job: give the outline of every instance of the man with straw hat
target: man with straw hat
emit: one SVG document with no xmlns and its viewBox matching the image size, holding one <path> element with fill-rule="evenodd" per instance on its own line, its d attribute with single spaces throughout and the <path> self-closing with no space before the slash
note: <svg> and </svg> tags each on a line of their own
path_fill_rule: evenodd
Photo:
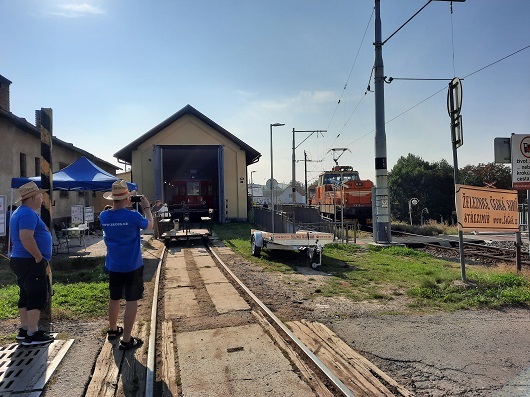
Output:
<svg viewBox="0 0 530 397">
<path fill-rule="evenodd" d="M 29 182 L 19 187 L 20 198 L 16 201 L 22 203 L 11 216 L 10 223 L 10 232 L 13 245 L 10 261 L 10 267 L 15 272 L 20 290 L 18 304 L 21 326 L 16 337 L 24 345 L 38 345 L 52 342 L 54 338 L 43 330 L 37 330 L 41 312 L 47 307 L 49 286 L 46 272 L 52 253 L 52 237 L 45 224 L 38 214 L 43 200 L 42 191 L 34 182 Z"/>
<path fill-rule="evenodd" d="M 143 267 L 141 247 L 140 229 L 153 229 L 153 219 L 149 201 L 145 196 L 140 196 L 140 203 L 145 217 L 138 212 L 128 209 L 131 205 L 131 196 L 135 196 L 135 191 L 130 192 L 124 179 L 113 183 L 111 192 L 104 193 L 103 197 L 108 200 L 112 200 L 113 204 L 111 209 L 103 211 L 100 215 L 100 220 L 104 233 L 104 240 L 107 247 L 107 253 L 105 265 L 109 273 L 109 286 L 110 294 L 108 318 L 109 322 L 109 328 L 107 335 L 109 341 L 115 340 L 123 334 L 119 346 L 121 350 L 135 349 L 143 344 L 143 340 L 131 336 L 132 329 L 135 322 L 137 310 L 137 300 L 143 297 Z M 123 328 L 117 325 L 120 306 L 120 301 L 124 297 L 126 301 L 123 323 Z"/>
</svg>

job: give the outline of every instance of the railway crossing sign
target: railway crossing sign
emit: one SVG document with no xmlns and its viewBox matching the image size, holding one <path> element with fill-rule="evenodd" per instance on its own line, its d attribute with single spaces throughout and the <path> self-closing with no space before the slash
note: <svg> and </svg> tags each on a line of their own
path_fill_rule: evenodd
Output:
<svg viewBox="0 0 530 397">
<path fill-rule="evenodd" d="M 449 85 L 447 100 L 447 107 L 449 116 L 456 119 L 460 115 L 462 104 L 462 86 L 461 82 L 459 78 L 454 77 Z"/>
<path fill-rule="evenodd" d="M 457 148 L 463 145 L 463 139 L 462 116 L 460 115 L 462 104 L 462 86 L 461 82 L 459 78 L 455 77 L 449 84 L 447 99 L 447 108 L 450 119 L 451 117 L 451 122 L 452 142 L 455 148 Z"/>
<path fill-rule="evenodd" d="M 530 190 L 530 135 L 518 134 L 513 134 L 511 137 L 511 151 L 512 173 L 512 188 L 518 190 Z"/>
<path fill-rule="evenodd" d="M 271 178 L 273 179 L 268 179 L 266 182 L 266 186 L 267 188 L 272 190 L 272 189 L 277 187 L 278 183 L 276 180 L 277 179 Z"/>
</svg>

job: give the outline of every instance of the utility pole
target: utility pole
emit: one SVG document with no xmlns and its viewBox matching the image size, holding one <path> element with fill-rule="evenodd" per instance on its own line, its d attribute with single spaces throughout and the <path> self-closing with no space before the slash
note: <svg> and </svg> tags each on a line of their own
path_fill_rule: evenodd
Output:
<svg viewBox="0 0 530 397">
<path fill-rule="evenodd" d="M 305 196 L 305 204 L 308 205 L 308 193 L 307 174 L 307 154 L 305 150 L 304 151 L 304 174 L 305 178 L 304 180 Z"/>
<path fill-rule="evenodd" d="M 373 229 L 373 238 L 375 242 L 387 244 L 391 242 L 390 210 L 389 205 L 388 179 L 387 160 L 384 97 L 384 67 L 382 53 L 382 37 L 380 11 L 380 0 L 375 0 L 375 40 L 374 44 L 375 48 L 374 75 L 375 105 L 375 173 L 376 183 L 372 200 L 374 200 Z"/>
<path fill-rule="evenodd" d="M 295 169 L 296 159 L 295 150 L 310 137 L 315 133 L 323 133 L 328 131 L 326 130 L 295 130 L 293 127 L 292 134 L 292 180 L 291 185 L 292 191 L 292 205 L 296 204 L 296 198 L 295 194 L 296 192 L 295 185 L 296 187 L 296 174 Z M 310 133 L 310 135 L 305 138 L 298 146 L 295 146 L 295 133 Z M 306 205 L 307 203 L 307 181 L 306 183 Z"/>
<path fill-rule="evenodd" d="M 382 52 L 383 45 L 434 0 L 430 0 L 385 40 L 382 42 L 382 35 L 380 11 L 380 4 L 381 0 L 375 0 L 375 38 L 374 45 L 375 49 L 374 70 L 375 116 L 375 172 L 376 182 L 373 192 L 373 237 L 375 242 L 387 244 L 391 243 L 391 231 L 387 163 L 387 156 L 385 122 L 384 87 L 385 79 Z M 464 2 L 467 0 L 436 0 L 434 1 L 455 2 Z"/>
<path fill-rule="evenodd" d="M 322 162 L 322 160 L 308 160 L 306 151 L 304 149 L 304 162 L 305 182 L 305 203 L 307 206 L 308 202 L 308 190 L 307 171 L 307 162 Z"/>
</svg>

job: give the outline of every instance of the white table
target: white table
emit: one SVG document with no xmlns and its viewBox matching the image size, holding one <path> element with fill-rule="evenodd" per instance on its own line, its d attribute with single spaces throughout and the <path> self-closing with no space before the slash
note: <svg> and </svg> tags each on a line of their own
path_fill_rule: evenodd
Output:
<svg viewBox="0 0 530 397">
<path fill-rule="evenodd" d="M 87 224 L 80 224 L 79 226 L 62 229 L 62 231 L 66 233 L 67 239 L 68 240 L 72 237 L 79 239 L 79 245 L 84 247 L 85 252 L 86 250 L 85 232 L 89 229 Z"/>
</svg>

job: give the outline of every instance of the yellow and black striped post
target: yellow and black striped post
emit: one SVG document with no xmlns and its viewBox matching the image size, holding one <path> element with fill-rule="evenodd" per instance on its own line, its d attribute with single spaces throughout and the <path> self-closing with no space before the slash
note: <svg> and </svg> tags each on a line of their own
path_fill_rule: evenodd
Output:
<svg viewBox="0 0 530 397">
<path fill-rule="evenodd" d="M 41 110 L 36 112 L 37 125 L 40 131 L 41 139 L 41 188 L 45 190 L 41 212 L 41 217 L 51 232 L 52 230 L 52 193 L 53 189 L 52 172 L 52 108 L 41 108 Z"/>
<path fill-rule="evenodd" d="M 52 123 L 53 113 L 51 108 L 42 108 L 36 111 L 36 126 L 40 129 L 41 141 L 41 187 L 44 191 L 43 196 L 43 202 L 41 208 L 41 217 L 51 233 L 55 232 L 52 225 L 52 197 L 53 188 L 52 165 Z M 40 326 L 47 331 L 51 331 L 51 308 L 52 286 L 51 259 L 47 271 L 49 285 L 48 294 L 48 300 L 46 308 L 41 314 Z"/>
</svg>

